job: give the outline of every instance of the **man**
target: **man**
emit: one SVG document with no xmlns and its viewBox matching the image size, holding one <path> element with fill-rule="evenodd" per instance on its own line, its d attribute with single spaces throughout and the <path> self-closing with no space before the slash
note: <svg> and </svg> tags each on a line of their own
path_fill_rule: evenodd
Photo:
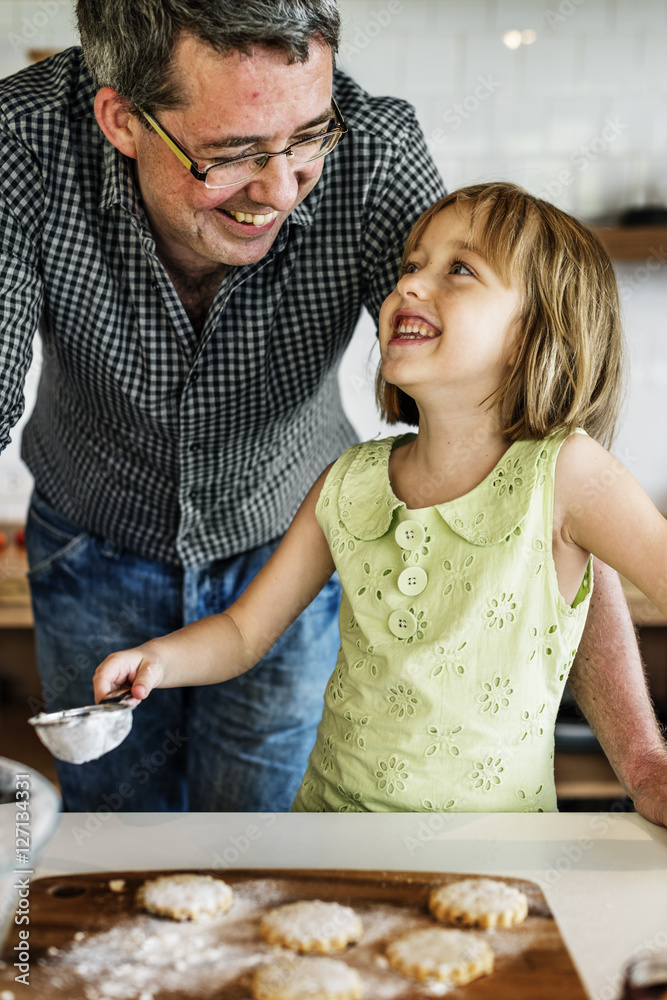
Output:
<svg viewBox="0 0 667 1000">
<path fill-rule="evenodd" d="M 92 701 L 91 673 L 103 657 L 229 605 L 266 560 L 314 478 L 354 439 L 337 392 L 336 369 L 364 302 L 375 317 L 396 276 L 401 247 L 414 219 L 443 192 L 412 111 L 401 101 L 371 98 L 332 66 L 340 29 L 334 0 L 215 1 L 183 0 L 80 0 L 77 10 L 83 50 L 70 50 L 3 83 L 2 94 L 3 388 L 0 444 L 19 415 L 32 335 L 41 319 L 45 361 L 35 410 L 23 436 L 23 455 L 36 478 L 27 531 L 38 654 L 47 706 L 52 710 Z M 225 686 L 162 692 L 135 712 L 132 735 L 112 754 L 83 767 L 59 766 L 67 809 L 288 809 L 305 767 L 337 645 L 338 587 L 332 581 L 254 672 Z"/>
</svg>

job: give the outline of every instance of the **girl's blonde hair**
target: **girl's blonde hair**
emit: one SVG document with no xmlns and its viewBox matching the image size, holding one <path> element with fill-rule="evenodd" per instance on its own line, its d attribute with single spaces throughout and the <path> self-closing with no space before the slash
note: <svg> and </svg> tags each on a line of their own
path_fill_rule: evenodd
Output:
<svg viewBox="0 0 667 1000">
<path fill-rule="evenodd" d="M 418 219 L 407 240 L 402 264 L 410 257 L 433 218 L 451 203 L 471 209 L 468 240 L 498 272 L 505 284 L 515 283 L 522 291 L 522 306 L 519 318 L 520 346 L 514 363 L 495 395 L 504 436 L 511 441 L 544 437 L 557 429 L 583 427 L 591 436 L 606 443 L 611 441 L 623 396 L 624 356 L 618 289 L 611 260 L 599 239 L 588 227 L 562 211 L 513 184 L 500 182 L 465 187 L 439 200 Z M 379 367 L 376 382 L 376 396 L 383 417 L 390 423 L 419 424 L 417 403 L 401 389 L 386 382 Z"/>
</svg>

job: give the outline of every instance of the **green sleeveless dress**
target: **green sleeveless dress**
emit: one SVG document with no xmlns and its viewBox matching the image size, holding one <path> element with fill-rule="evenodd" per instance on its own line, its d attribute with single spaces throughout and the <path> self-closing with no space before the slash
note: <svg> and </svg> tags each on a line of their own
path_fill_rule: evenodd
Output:
<svg viewBox="0 0 667 1000">
<path fill-rule="evenodd" d="M 592 588 L 592 559 L 572 607 L 560 596 L 552 554 L 554 471 L 558 452 L 567 434 L 561 431 L 546 439 L 514 442 L 484 481 L 459 499 L 430 507 L 409 510 L 393 493 L 387 476 L 390 451 L 415 435 L 362 443 L 347 450 L 328 472 L 315 512 L 328 540 L 343 587 L 339 619 L 342 644 L 325 695 L 325 706 L 309 764 L 293 806 L 294 811 L 555 811 L 553 756 L 555 716 L 586 619 Z"/>
</svg>

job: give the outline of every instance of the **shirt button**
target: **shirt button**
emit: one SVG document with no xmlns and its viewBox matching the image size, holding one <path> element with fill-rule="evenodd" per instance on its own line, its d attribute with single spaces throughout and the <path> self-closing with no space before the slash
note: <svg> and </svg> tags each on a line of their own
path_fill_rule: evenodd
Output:
<svg viewBox="0 0 667 1000">
<path fill-rule="evenodd" d="M 199 373 L 195 371 L 190 377 L 190 384 L 194 384 L 198 381 L 199 377 Z"/>
<path fill-rule="evenodd" d="M 395 637 L 402 639 L 406 639 L 412 637 L 415 633 L 417 629 L 417 620 L 411 612 L 402 610 L 392 612 L 389 617 L 388 624 L 390 630 Z"/>
<path fill-rule="evenodd" d="M 191 444 L 190 443 L 189 450 L 191 452 L 197 452 L 200 448 L 201 447 L 200 443 L 196 442 L 195 442 Z"/>
<path fill-rule="evenodd" d="M 395 534 L 395 538 L 398 545 L 402 548 L 408 550 L 413 550 L 419 547 L 423 544 L 425 537 L 425 529 L 419 522 L 412 520 L 407 520 L 400 523 L 396 529 Z"/>
<path fill-rule="evenodd" d="M 426 587 L 428 580 L 427 573 L 420 567 L 405 569 L 398 577 L 397 585 L 400 592 L 407 596 L 416 596 L 422 593 Z"/>
</svg>

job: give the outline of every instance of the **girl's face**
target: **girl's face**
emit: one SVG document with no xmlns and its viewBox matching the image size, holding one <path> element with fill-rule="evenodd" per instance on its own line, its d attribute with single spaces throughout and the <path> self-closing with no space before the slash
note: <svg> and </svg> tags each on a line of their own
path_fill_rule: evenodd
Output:
<svg viewBox="0 0 667 1000">
<path fill-rule="evenodd" d="M 430 223 L 405 265 L 395 290 L 385 300 L 380 313 L 379 333 L 383 375 L 386 381 L 403 389 L 418 402 L 434 389 L 456 389 L 473 405 L 478 405 L 499 387 L 518 345 L 518 318 L 522 296 L 518 287 L 505 285 L 499 275 L 475 248 L 466 243 L 469 225 L 469 208 L 452 204 L 441 210 Z"/>
</svg>

